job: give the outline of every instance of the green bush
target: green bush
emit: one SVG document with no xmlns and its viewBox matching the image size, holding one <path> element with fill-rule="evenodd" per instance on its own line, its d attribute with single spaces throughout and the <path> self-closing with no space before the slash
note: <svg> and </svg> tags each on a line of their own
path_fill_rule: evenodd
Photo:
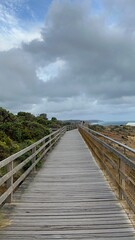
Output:
<svg viewBox="0 0 135 240">
<path fill-rule="evenodd" d="M 16 143 L 2 131 L 0 131 L 0 160 L 1 160 L 20 150 L 19 145 Z"/>
<path fill-rule="evenodd" d="M 48 120 L 47 115 L 46 113 L 43 113 L 38 116 L 34 116 L 34 115 L 28 112 L 19 112 L 16 116 L 5 109 L 0 107 L 0 160 L 1 160 L 20 150 L 37 141 L 50 133 L 50 128 L 59 128 L 62 126 L 62 122 L 58 121 L 54 116 L 51 120 Z"/>
</svg>

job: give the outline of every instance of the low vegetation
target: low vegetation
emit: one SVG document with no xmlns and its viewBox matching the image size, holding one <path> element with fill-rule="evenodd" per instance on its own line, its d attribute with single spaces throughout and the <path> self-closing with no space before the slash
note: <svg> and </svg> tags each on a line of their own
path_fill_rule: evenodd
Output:
<svg viewBox="0 0 135 240">
<path fill-rule="evenodd" d="M 135 127 L 133 126 L 122 125 L 118 126 L 112 126 L 114 125 L 109 126 L 93 125 L 89 125 L 89 128 L 105 135 L 111 138 L 128 146 L 132 148 L 135 148 Z"/>
<path fill-rule="evenodd" d="M 64 125 L 63 124 L 60 120 L 59 122 L 54 116 L 51 120 L 48 120 L 47 116 L 44 112 L 38 116 L 34 116 L 33 114 L 26 112 L 20 112 L 16 115 L 13 114 L 8 111 L 7 110 L 0 107 L 0 160 L 2 160 L 14 153 L 26 147 L 36 141 L 49 134 L 51 130 L 59 128 Z"/>
</svg>

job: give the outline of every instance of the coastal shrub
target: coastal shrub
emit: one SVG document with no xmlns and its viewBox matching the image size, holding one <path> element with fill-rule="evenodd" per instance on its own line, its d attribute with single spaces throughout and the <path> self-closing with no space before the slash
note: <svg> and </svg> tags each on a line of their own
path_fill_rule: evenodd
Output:
<svg viewBox="0 0 135 240">
<path fill-rule="evenodd" d="M 20 150 L 28 146 L 42 138 L 47 135 L 51 132 L 51 129 L 60 128 L 63 124 L 54 117 L 50 120 L 48 120 L 47 115 L 46 113 L 42 113 L 38 116 L 34 116 L 34 115 L 28 112 L 20 112 L 16 115 L 15 115 L 11 113 L 7 110 L 1 107 L 0 108 L 0 160 L 2 160 L 7 157 Z M 23 158 L 18 160 L 23 161 Z"/>
</svg>

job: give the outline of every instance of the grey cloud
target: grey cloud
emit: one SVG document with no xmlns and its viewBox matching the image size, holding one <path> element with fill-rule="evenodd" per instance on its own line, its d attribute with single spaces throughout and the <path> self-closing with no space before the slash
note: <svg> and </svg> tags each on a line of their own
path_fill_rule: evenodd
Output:
<svg viewBox="0 0 135 240">
<path fill-rule="evenodd" d="M 135 82 L 134 78 L 135 74 L 135 37 L 132 31 L 129 30 L 130 34 L 123 30 L 123 26 L 119 21 L 117 26 L 109 26 L 106 20 L 108 19 L 107 11 L 112 11 L 116 6 L 116 1 L 103 1 L 105 8 L 106 15 L 94 16 L 88 7 L 88 1 L 83 1 L 83 4 L 79 1 L 74 3 L 69 1 L 54 1 L 50 8 L 44 29 L 42 29 L 42 41 L 35 40 L 27 44 L 22 43 L 22 49 L 15 49 L 11 51 L 0 53 L 0 68 L 1 75 L 0 79 L 1 85 L 0 91 L 1 101 L 5 100 L 14 101 L 20 98 L 20 105 L 21 103 L 26 107 L 28 103 L 30 108 L 34 103 L 38 106 L 32 108 L 35 112 L 43 109 L 52 111 L 59 112 L 66 111 L 73 109 L 75 114 L 81 114 L 81 109 L 76 113 L 76 103 L 73 102 L 80 98 L 80 109 L 84 107 L 88 100 L 93 105 L 95 100 L 97 102 L 91 109 L 89 103 L 87 113 L 91 111 L 96 114 L 103 112 L 111 112 L 121 113 L 120 106 L 123 106 L 123 100 L 126 96 L 126 107 L 132 110 L 134 104 L 132 100 L 135 95 Z M 45 82 L 38 79 L 36 75 L 36 71 L 39 66 L 45 67 L 49 64 L 56 61 L 58 59 L 65 61 L 66 67 L 59 72 L 58 76 L 52 77 L 49 81 Z M 129 23 L 126 13 L 119 16 L 124 22 L 126 29 Z M 121 0 L 116 8 L 118 12 L 123 9 L 126 2 Z M 82 94 L 86 96 L 86 103 L 81 105 Z M 130 0 L 130 4 L 134 6 L 134 2 Z M 4 89 L 7 89 L 7 93 L 4 95 Z M 67 101 L 70 97 L 72 102 Z M 8 83 L 9 89 L 6 88 Z"/>
<path fill-rule="evenodd" d="M 62 96 L 64 95 L 80 94 L 80 90 L 90 94 L 91 95 L 96 95 L 100 94 L 105 96 L 109 99 L 110 95 L 115 97 L 119 95 L 133 95 L 135 87 L 134 77 L 135 71 L 134 65 L 135 55 L 134 49 L 135 45 L 131 37 L 124 33 L 124 32 L 109 28 L 102 19 L 93 16 L 89 16 L 87 10 L 80 8 L 79 12 L 77 8 L 73 8 L 70 3 L 53 5 L 49 15 L 48 25 L 50 25 L 46 34 L 43 31 L 43 39 L 45 39 L 45 44 L 46 48 L 45 53 L 55 59 L 59 57 L 65 60 L 68 65 L 67 71 L 63 74 L 58 76 L 58 79 L 46 84 L 47 93 L 52 89 L 53 83 L 58 83 L 53 94 Z"/>
<path fill-rule="evenodd" d="M 108 0 L 102 0 L 103 6 L 105 7 L 106 15 L 109 18 L 111 18 L 117 21 L 117 24 L 130 34 L 133 32 L 134 32 L 135 14 L 134 13 L 135 5 L 135 1 L 133 0 Z"/>
<path fill-rule="evenodd" d="M 12 104 L 16 102 L 17 105 L 20 104 L 20 108 L 24 106 L 22 105 L 33 104 L 41 101 L 41 97 L 44 97 L 42 89 L 44 88 L 44 83 L 43 83 L 36 77 L 35 70 L 35 64 L 31 56 L 20 49 L 14 49 L 9 51 L 0 53 L 0 85 L 1 83 L 0 92 L 0 101 L 3 102 L 3 101 L 7 102 L 12 103 Z"/>
</svg>

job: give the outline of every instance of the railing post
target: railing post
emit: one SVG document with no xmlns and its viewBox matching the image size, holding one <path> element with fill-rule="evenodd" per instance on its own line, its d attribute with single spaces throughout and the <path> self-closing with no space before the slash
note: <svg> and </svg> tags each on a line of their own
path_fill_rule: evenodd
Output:
<svg viewBox="0 0 135 240">
<path fill-rule="evenodd" d="M 124 176 L 126 173 L 126 165 L 123 161 L 122 164 L 122 170 Z M 126 187 L 126 183 L 124 177 L 122 180 L 122 186 L 124 190 L 125 193 Z"/>
<path fill-rule="evenodd" d="M 36 159 L 36 157 L 35 155 L 32 159 L 32 164 L 35 163 Z M 36 147 L 32 148 L 32 153 L 33 155 L 36 151 Z M 35 172 L 36 171 L 36 167 L 35 165 L 32 171 Z"/>
<path fill-rule="evenodd" d="M 50 144 L 49 142 L 50 148 L 49 150 L 52 150 L 52 145 L 51 147 L 52 143 L 52 136 L 51 134 L 49 138 Z M 52 131 L 49 133 L 52 134 Z"/>
<path fill-rule="evenodd" d="M 126 168 L 125 164 L 121 159 L 120 161 L 120 170 L 122 173 L 122 175 L 125 175 Z M 121 187 L 125 193 L 125 181 L 124 177 L 121 177 L 120 175 L 120 183 Z M 120 197 L 121 201 L 123 198 L 122 189 L 121 192 L 120 196 L 121 198 Z"/>
<path fill-rule="evenodd" d="M 43 149 L 42 153 L 44 153 L 46 149 L 46 145 Z M 47 142 L 44 140 L 43 143 L 43 145 Z"/>
<path fill-rule="evenodd" d="M 101 146 L 101 151 L 102 157 L 101 166 L 101 170 L 105 170 L 106 163 L 105 156 L 105 151 L 104 146 Z"/>
<path fill-rule="evenodd" d="M 63 134 L 64 128 L 61 128 L 59 134 L 61 139 L 61 137 L 62 137 L 64 133 Z"/>
<path fill-rule="evenodd" d="M 119 184 L 118 195 L 120 200 L 122 200 L 122 189 L 121 191 L 122 184 L 121 171 L 121 159 L 119 159 L 118 164 L 118 172 Z"/>
<path fill-rule="evenodd" d="M 6 185 L 7 189 L 8 189 L 13 186 L 13 175 L 7 180 Z M 7 173 L 8 173 L 13 170 L 13 161 L 11 161 L 11 162 L 7 164 Z M 13 199 L 13 190 L 10 195 L 7 197 L 6 201 L 7 203 L 11 203 Z"/>
<path fill-rule="evenodd" d="M 62 130 L 62 136 L 66 133 L 67 129 L 67 127 L 64 127 Z"/>
</svg>

